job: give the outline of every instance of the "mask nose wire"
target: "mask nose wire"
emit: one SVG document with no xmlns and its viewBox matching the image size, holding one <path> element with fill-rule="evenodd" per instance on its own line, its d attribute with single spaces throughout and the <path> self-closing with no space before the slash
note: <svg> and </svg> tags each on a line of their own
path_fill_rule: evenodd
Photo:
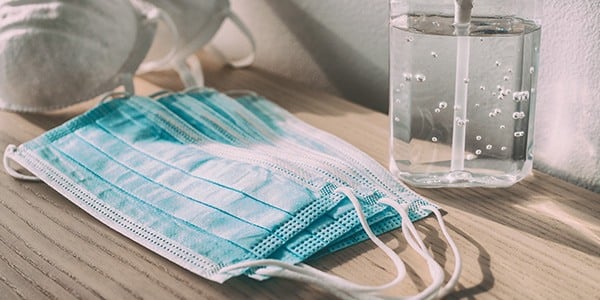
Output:
<svg viewBox="0 0 600 300">
<path fill-rule="evenodd" d="M 12 144 L 9 144 L 6 148 L 3 157 L 3 163 L 5 170 L 8 174 L 14 178 L 22 180 L 31 181 L 42 181 L 36 176 L 31 175 L 27 175 L 17 172 L 10 164 L 10 160 L 15 160 L 11 158 L 17 150 L 16 146 Z"/>
</svg>

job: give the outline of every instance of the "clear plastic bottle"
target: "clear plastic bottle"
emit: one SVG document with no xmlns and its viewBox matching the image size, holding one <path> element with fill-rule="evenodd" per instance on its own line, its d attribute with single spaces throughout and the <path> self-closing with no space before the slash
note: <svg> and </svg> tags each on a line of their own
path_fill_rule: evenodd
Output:
<svg viewBox="0 0 600 300">
<path fill-rule="evenodd" d="M 477 0 L 467 16 L 458 17 L 459 8 L 455 1 L 405 0 L 400 1 L 390 0 L 390 7 L 390 170 L 400 179 L 414 186 L 427 187 L 503 187 L 512 185 L 531 173 L 533 160 L 533 141 L 537 75 L 541 30 L 541 14 L 542 0 L 497 1 L 493 0 Z"/>
</svg>

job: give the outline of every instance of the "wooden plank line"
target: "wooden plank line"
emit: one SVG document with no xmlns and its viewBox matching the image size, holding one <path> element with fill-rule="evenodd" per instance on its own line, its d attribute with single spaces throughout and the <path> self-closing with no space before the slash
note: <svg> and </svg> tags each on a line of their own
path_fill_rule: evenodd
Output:
<svg viewBox="0 0 600 300">
<path fill-rule="evenodd" d="M 137 248 L 142 247 L 137 244 L 132 244 L 126 245 L 122 242 L 108 235 L 105 231 L 96 227 L 101 226 L 106 229 L 105 225 L 95 220 L 92 221 L 84 219 L 70 210 L 60 206 L 55 201 L 49 200 L 46 196 L 31 189 L 30 185 L 24 184 L 24 188 L 38 197 L 46 201 L 52 205 L 57 209 L 61 210 L 61 214 L 67 214 L 72 219 L 78 221 L 80 225 L 84 226 L 96 234 L 104 238 L 125 251 L 124 252 L 128 254 L 132 254 L 154 267 L 160 270 L 176 281 L 185 285 L 185 286 L 199 295 L 203 295 L 204 291 L 193 284 L 188 280 L 171 272 L 169 268 L 160 265 L 146 256 L 139 252 Z M 28 202 L 32 207 L 37 207 L 40 212 L 50 219 L 57 223 L 56 218 L 52 217 L 42 209 Z M 107 248 L 100 245 L 90 239 L 89 242 L 105 249 Z M 133 267 L 135 264 L 127 263 Z M 61 226 L 66 229 L 67 225 Z M 185 269 L 184 272 L 191 274 Z M 66 201 L 68 199 L 60 197 Z M 116 233 L 116 231 L 109 229 L 111 231 Z M 144 251 L 150 251 L 145 248 Z M 155 255 L 153 251 L 151 255 Z M 190 275 L 194 277 L 198 275 Z"/>
<path fill-rule="evenodd" d="M 38 212 L 46 217 L 54 223 L 64 229 L 68 232 L 89 244 L 101 250 L 107 254 L 111 257 L 128 266 L 143 275 L 151 281 L 162 288 L 168 291 L 170 294 L 178 299 L 184 299 L 186 298 L 170 287 L 166 285 L 161 281 L 147 272 L 138 267 L 132 263 L 128 260 L 112 251 L 106 247 L 96 242 L 87 236 L 78 231 L 74 230 L 69 226 L 60 221 L 59 219 L 48 214 L 42 209 L 34 204 L 30 201 L 24 198 L 23 200 L 30 206 L 37 210 Z"/>
<path fill-rule="evenodd" d="M 0 203 L 15 216 L 28 226 L 31 230 L 39 235 L 45 239 L 60 250 L 64 252 L 102 276 L 107 279 L 111 281 L 128 293 L 132 297 L 139 300 L 143 299 L 140 295 L 126 286 L 124 284 L 89 262 L 81 258 L 80 256 L 56 241 L 56 240 L 50 237 L 37 227 L 31 221 L 24 217 L 11 207 L 4 201 L 0 199 Z"/>
<path fill-rule="evenodd" d="M 30 274 L 32 276 L 30 283 L 35 287 L 39 281 L 39 283 L 45 283 L 53 291 L 47 290 L 48 293 L 44 292 L 44 294 L 52 294 L 52 296 L 46 295 L 50 298 L 59 299 L 73 298 L 82 299 L 82 296 L 64 282 L 47 271 L 42 269 L 33 259 L 26 255 L 15 245 L 14 240 L 12 242 L 2 240 L 0 245 L 4 247 L 3 252 L 4 253 L 12 254 L 10 258 L 13 262 L 20 262 L 21 267 L 19 272 L 25 274 Z M 49 280 L 37 281 L 40 276 L 44 279 L 48 279 Z M 8 237 L 5 233 L 3 236 Z"/>
<path fill-rule="evenodd" d="M 17 255 L 21 259 L 29 264 L 33 268 L 51 280 L 66 291 L 75 298 L 79 299 L 83 299 L 81 295 L 68 285 L 61 280 L 52 275 L 51 273 L 45 270 L 37 263 L 30 257 L 26 255 L 18 248 L 12 243 L 1 240 L 1 241 L 6 247 Z M 4 227 L 0 224 L 0 225 L 5 231 Z M 1 236 L 6 237 L 4 234 Z"/>
<path fill-rule="evenodd" d="M 539 214 L 534 214 L 529 211 L 524 211 L 525 207 L 519 203 L 515 204 L 509 199 L 495 199 L 491 193 L 487 194 L 483 193 L 476 189 L 464 189 L 459 192 L 466 195 L 472 195 L 474 200 L 466 200 L 459 197 L 445 200 L 444 203 L 452 203 L 452 206 L 459 207 L 463 210 L 475 212 L 479 215 L 484 216 L 500 224 L 518 229 L 540 237 L 545 237 L 588 253 L 600 253 L 600 248 L 595 244 L 591 242 L 587 242 L 573 235 L 564 233 L 574 229 L 567 225 L 560 220 L 547 216 Z M 502 192 L 513 198 L 521 197 L 518 191 L 511 189 L 503 189 Z M 447 194 L 446 191 L 441 190 L 436 192 Z"/>
<path fill-rule="evenodd" d="M 18 297 L 20 299 L 26 299 L 22 292 L 5 277 L 0 272 L 0 283 L 4 284 L 4 286 L 8 287 L 14 295 Z M 5 295 L 6 294 L 2 294 L 3 298 Z"/>
<path fill-rule="evenodd" d="M 53 294 L 49 291 L 43 287 L 41 286 L 33 279 L 14 263 L 2 254 L 4 252 L 0 252 L 0 261 L 4 261 L 6 265 L 12 269 L 15 273 L 30 284 L 40 292 L 46 297 L 49 299 L 58 299 L 58 297 Z M 1 239 L 0 242 L 4 244 L 4 243 Z"/>
<path fill-rule="evenodd" d="M 77 284 L 83 287 L 94 295 L 98 298 L 104 298 L 96 291 L 82 282 L 75 276 L 66 270 L 61 268 L 42 253 L 35 249 L 15 232 L 13 231 L 7 226 L 0 221 L 0 227 L 12 235 L 16 239 L 20 241 L 25 247 L 39 257 L 44 261 L 57 270 L 65 275 L 72 280 Z"/>
</svg>

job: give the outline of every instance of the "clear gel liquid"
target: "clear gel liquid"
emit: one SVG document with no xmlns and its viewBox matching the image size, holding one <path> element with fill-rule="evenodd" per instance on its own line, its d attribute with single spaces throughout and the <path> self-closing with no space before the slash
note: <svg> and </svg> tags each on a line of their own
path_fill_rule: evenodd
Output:
<svg viewBox="0 0 600 300">
<path fill-rule="evenodd" d="M 513 17 L 472 18 L 469 37 L 456 37 L 451 16 L 403 16 L 393 17 L 390 35 L 390 118 L 391 122 L 390 169 L 397 177 L 410 184 L 423 187 L 468 186 L 500 187 L 509 186 L 529 175 L 532 168 L 533 130 L 540 35 L 540 27 L 533 22 Z M 464 165 L 458 170 L 451 168 L 453 133 L 456 128 L 465 128 Z M 456 78 L 457 46 L 459 38 L 469 38 L 469 72 L 467 78 Z M 467 89 L 466 118 L 456 118 L 454 111 L 460 109 L 454 99 L 457 80 Z"/>
</svg>

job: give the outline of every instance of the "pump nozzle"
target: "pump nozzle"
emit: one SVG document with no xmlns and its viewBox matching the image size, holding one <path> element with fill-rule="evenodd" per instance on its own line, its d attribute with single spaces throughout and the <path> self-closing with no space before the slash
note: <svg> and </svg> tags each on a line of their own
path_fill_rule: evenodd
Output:
<svg viewBox="0 0 600 300">
<path fill-rule="evenodd" d="M 455 0 L 455 12 L 454 23 L 457 24 L 466 24 L 470 23 L 471 19 L 471 13 L 473 6 L 473 0 Z"/>
<path fill-rule="evenodd" d="M 454 21 L 455 33 L 457 37 L 457 53 L 456 66 L 455 89 L 455 96 L 454 125 L 452 141 L 452 150 L 451 171 L 455 172 L 451 179 L 462 180 L 465 175 L 463 171 L 464 169 L 466 134 L 467 114 L 469 65 L 470 49 L 469 30 L 471 19 L 471 11 L 473 7 L 473 0 L 455 0 L 455 16 Z"/>
</svg>

